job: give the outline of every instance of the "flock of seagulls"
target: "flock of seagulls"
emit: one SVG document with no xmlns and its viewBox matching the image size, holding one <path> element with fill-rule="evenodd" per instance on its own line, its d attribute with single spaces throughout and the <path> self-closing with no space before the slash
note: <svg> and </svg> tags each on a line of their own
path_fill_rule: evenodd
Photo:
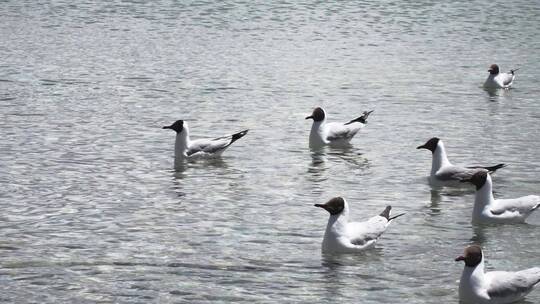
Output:
<svg viewBox="0 0 540 304">
<path fill-rule="evenodd" d="M 443 141 L 435 136 L 416 148 L 432 151 L 432 162 L 430 174 L 428 179 L 430 184 L 438 186 L 455 186 L 465 183 L 471 183 L 476 189 L 472 218 L 472 223 L 523 223 L 530 214 L 540 207 L 540 196 L 531 195 L 513 199 L 493 199 L 491 174 L 506 166 L 502 164 L 487 166 L 476 165 L 468 166 L 453 165 L 448 159 Z M 466 248 L 463 256 L 454 259 L 465 263 L 459 285 L 459 299 L 465 303 L 498 304 L 515 302 L 525 297 L 540 281 L 540 267 L 514 272 L 484 272 L 484 259 L 481 247 L 473 245 Z M 343 197 L 334 197 L 325 203 L 313 205 L 328 211 L 329 217 L 322 243 L 322 253 L 358 253 L 373 247 L 392 221 L 406 213 L 390 216 L 391 206 L 387 206 L 381 213 L 361 222 L 349 222 L 349 205 Z M 327 114 L 321 107 L 317 107 L 306 119 L 312 119 L 313 122 L 309 136 L 309 147 L 315 150 L 327 146 L 338 147 L 349 146 L 351 140 L 367 123 L 367 119 L 373 111 L 366 111 L 360 116 L 345 123 L 327 122 Z M 178 120 L 171 125 L 162 128 L 176 131 L 175 150 L 175 161 L 183 161 L 199 157 L 210 158 L 219 157 L 232 144 L 247 134 L 248 130 L 216 138 L 190 140 L 187 122 Z M 489 75 L 484 84 L 486 89 L 508 89 L 514 82 L 516 68 L 508 73 L 500 73 L 498 65 L 494 64 L 489 67 Z"/>
</svg>

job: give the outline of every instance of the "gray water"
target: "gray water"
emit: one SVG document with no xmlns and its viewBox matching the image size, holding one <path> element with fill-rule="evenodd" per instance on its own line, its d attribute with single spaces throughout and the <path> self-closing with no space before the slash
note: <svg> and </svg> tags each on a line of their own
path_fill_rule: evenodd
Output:
<svg viewBox="0 0 540 304">
<path fill-rule="evenodd" d="M 3 1 L 0 5 L 0 187 L 0 301 L 15 303 L 158 303 L 241 302 L 274 303 L 458 303 L 457 286 L 463 265 L 452 261 L 472 242 L 484 246 L 488 270 L 514 270 L 540 265 L 538 240 L 540 214 L 534 214 L 524 225 L 480 226 L 470 224 L 474 193 L 472 189 L 431 188 L 426 180 L 431 162 L 430 152 L 414 148 L 435 135 L 445 140 L 450 160 L 457 164 L 510 164 L 494 176 L 495 196 L 507 198 L 540 193 L 540 169 L 538 165 L 540 102 L 540 4 L 536 1 L 485 1 L 268 2 L 116 1 L 97 3 L 82 1 Z M 381 212 L 387 204 L 408 215 L 395 220 L 374 248 L 361 255 L 321 256 L 320 248 L 328 214 L 312 205 L 339 195 L 349 200 L 353 220 L 362 220 Z M 193 138 L 223 135 L 249 128 L 249 134 L 230 147 L 219 161 L 194 161 L 181 170 L 173 169 L 174 132 L 160 128 L 180 118 L 189 122 Z M 352 149 L 326 151 L 321 160 L 312 157 L 307 144 L 311 122 L 303 119 L 317 106 L 325 107 L 331 121 L 346 121 L 374 108 L 367 127 L 353 139 Z M 503 70 L 520 67 L 513 90 L 491 93 L 480 89 L 490 63 L 498 63 Z M 540 303 L 540 291 L 535 291 L 523 303 Z"/>
</svg>

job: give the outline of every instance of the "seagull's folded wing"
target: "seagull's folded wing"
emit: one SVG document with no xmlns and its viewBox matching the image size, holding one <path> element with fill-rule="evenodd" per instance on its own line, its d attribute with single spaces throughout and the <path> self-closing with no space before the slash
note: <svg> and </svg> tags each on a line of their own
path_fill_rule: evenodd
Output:
<svg viewBox="0 0 540 304">
<path fill-rule="evenodd" d="M 332 141 L 343 139 L 344 140 L 348 140 L 354 136 L 361 128 L 363 124 L 357 123 L 355 124 L 345 125 L 341 123 L 326 123 L 327 132 L 326 136 L 327 140 Z"/>
<path fill-rule="evenodd" d="M 465 179 L 470 179 L 478 170 L 482 170 L 484 169 L 466 168 L 460 167 L 451 165 L 453 166 L 447 166 L 442 168 L 436 173 L 436 177 L 440 180 L 447 181 L 453 180 L 457 180 L 457 181 Z"/>
<path fill-rule="evenodd" d="M 228 147 L 231 142 L 232 138 L 229 136 L 225 137 L 222 137 L 214 139 L 201 139 L 193 141 L 190 146 L 187 152 L 187 155 L 190 156 L 196 153 L 200 153 L 213 154 L 217 153 L 223 150 Z"/>
<path fill-rule="evenodd" d="M 347 234 L 353 244 L 363 244 L 371 240 L 375 240 L 379 238 L 381 234 L 385 232 L 388 222 L 384 217 L 379 216 L 375 216 L 364 222 L 351 222 L 347 224 Z"/>
<path fill-rule="evenodd" d="M 506 298 L 519 299 L 531 291 L 535 284 L 539 283 L 540 277 L 540 268 L 538 267 L 528 269 L 516 272 L 511 272 L 495 271 L 486 273 L 486 278 L 490 282 L 487 288 L 488 295 L 493 299 L 498 298 Z"/>
<path fill-rule="evenodd" d="M 505 86 L 511 85 L 514 79 L 515 75 L 507 73 L 502 73 L 498 76 L 501 77 L 502 84 Z"/>
<path fill-rule="evenodd" d="M 489 209 L 492 213 L 497 215 L 506 212 L 518 212 L 521 214 L 526 214 L 535 210 L 540 206 L 540 197 L 535 195 L 530 195 L 524 197 L 513 199 L 498 199 L 494 205 Z"/>
</svg>

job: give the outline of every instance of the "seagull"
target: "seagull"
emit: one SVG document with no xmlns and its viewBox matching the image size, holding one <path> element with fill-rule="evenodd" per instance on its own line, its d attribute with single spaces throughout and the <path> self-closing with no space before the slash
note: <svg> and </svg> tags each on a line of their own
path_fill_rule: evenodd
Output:
<svg viewBox="0 0 540 304">
<path fill-rule="evenodd" d="M 392 220 L 400 216 L 404 215 L 404 213 L 390 217 L 391 206 L 387 206 L 385 210 L 379 215 L 372 217 L 366 221 L 362 222 L 349 222 L 349 208 L 345 199 L 341 197 L 334 197 L 324 204 L 315 204 L 314 206 L 322 208 L 328 211 L 330 215 L 322 244 L 322 253 L 355 253 L 373 247 L 378 239 L 385 231 Z"/>
<path fill-rule="evenodd" d="M 523 223 L 528 216 L 534 211 L 540 207 L 540 196 L 535 195 L 531 195 L 513 199 L 494 199 L 492 192 L 492 180 L 487 171 L 481 171 L 476 173 L 471 177 L 463 180 L 460 182 L 470 182 L 476 186 L 476 191 L 472 219 L 473 222 L 506 223 Z"/>
<path fill-rule="evenodd" d="M 313 122 L 309 138 L 309 146 L 313 149 L 318 149 L 326 145 L 337 146 L 348 146 L 350 141 L 356 134 L 356 133 L 366 125 L 368 116 L 374 111 L 364 111 L 363 115 L 345 123 L 326 123 L 326 112 L 320 107 L 318 107 L 313 110 L 312 115 L 306 117 L 305 119 L 313 119 Z"/>
<path fill-rule="evenodd" d="M 218 157 L 233 143 L 247 134 L 248 130 L 244 130 L 240 132 L 230 135 L 228 135 L 212 139 L 203 139 L 191 140 L 190 141 L 188 123 L 182 120 L 178 120 L 169 126 L 164 126 L 163 129 L 171 129 L 176 132 L 175 149 L 175 159 L 181 159 L 199 157 Z"/>
<path fill-rule="evenodd" d="M 461 302 L 475 304 L 500 304 L 511 303 L 520 300 L 533 290 L 540 281 L 540 267 L 536 267 L 516 272 L 496 271 L 484 273 L 484 260 L 481 246 L 473 245 L 465 248 L 464 255 L 456 258 L 455 261 L 465 261 L 465 266 L 459 284 L 459 297 Z"/>
<path fill-rule="evenodd" d="M 443 141 L 436 137 L 430 139 L 423 145 L 418 146 L 417 149 L 426 149 L 432 151 L 432 165 L 429 179 L 430 183 L 442 185 L 456 185 L 456 183 L 465 178 L 470 178 L 475 172 L 486 170 L 492 173 L 501 168 L 505 167 L 505 164 L 500 164 L 493 166 L 473 166 L 463 167 L 452 165 L 448 160 L 444 146 Z"/>
<path fill-rule="evenodd" d="M 492 89 L 501 88 L 506 88 L 504 89 L 510 88 L 512 84 L 515 77 L 514 72 L 519 69 L 513 69 L 508 73 L 500 73 L 499 68 L 497 64 L 492 64 L 488 71 L 490 73 L 488 77 L 484 83 L 484 88 Z"/>
</svg>

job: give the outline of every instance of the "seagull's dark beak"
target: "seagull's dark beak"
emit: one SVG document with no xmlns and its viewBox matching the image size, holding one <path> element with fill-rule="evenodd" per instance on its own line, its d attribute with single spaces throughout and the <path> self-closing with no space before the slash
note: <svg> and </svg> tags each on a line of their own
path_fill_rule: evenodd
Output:
<svg viewBox="0 0 540 304">
<path fill-rule="evenodd" d="M 428 148 L 424 145 L 421 145 L 416 148 L 417 149 L 426 149 Z"/>
<path fill-rule="evenodd" d="M 326 208 L 328 207 L 324 204 L 314 204 L 315 207 L 318 207 L 324 209 L 329 212 L 331 212 Z"/>
<path fill-rule="evenodd" d="M 308 119 L 313 119 L 313 116 L 311 115 L 304 118 L 307 120 Z"/>
<path fill-rule="evenodd" d="M 456 262 L 460 261 L 464 261 L 465 259 L 465 257 L 461 256 L 459 256 L 456 258 L 455 259 Z"/>
<path fill-rule="evenodd" d="M 163 126 L 162 129 L 171 129 L 171 126 Z"/>
<path fill-rule="evenodd" d="M 488 68 L 488 72 L 492 72 L 494 70 L 490 68 L 489 70 Z"/>
</svg>

